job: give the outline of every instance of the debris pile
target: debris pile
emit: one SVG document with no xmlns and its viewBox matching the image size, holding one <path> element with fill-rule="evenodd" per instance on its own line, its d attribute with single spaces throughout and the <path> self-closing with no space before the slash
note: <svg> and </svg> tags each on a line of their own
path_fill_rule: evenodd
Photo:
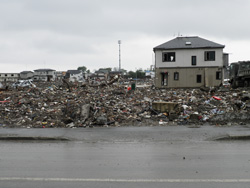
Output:
<svg viewBox="0 0 250 188">
<path fill-rule="evenodd" d="M 111 126 L 176 125 L 201 125 L 205 123 L 220 125 L 230 125 L 233 123 L 238 123 L 242 124 L 250 120 L 250 93 L 245 89 L 232 90 L 229 88 L 222 88 L 212 89 L 208 88 L 190 89 L 158 89 L 146 86 L 133 88 L 119 84 L 119 78 L 115 77 L 109 81 L 100 82 L 94 85 L 89 83 L 82 84 L 72 83 L 65 80 L 62 82 L 38 82 L 35 84 L 28 82 L 16 84 L 6 89 L 0 90 L 0 127 L 32 127 L 36 128 L 59 127 L 68 127 Z"/>
</svg>

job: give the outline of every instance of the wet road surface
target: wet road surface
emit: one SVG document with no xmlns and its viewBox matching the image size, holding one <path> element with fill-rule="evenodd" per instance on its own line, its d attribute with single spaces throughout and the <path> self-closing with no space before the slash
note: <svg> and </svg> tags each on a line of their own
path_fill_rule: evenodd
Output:
<svg viewBox="0 0 250 188">
<path fill-rule="evenodd" d="M 0 136 L 45 137 L 51 137 L 66 138 L 71 141 L 31 141 L 27 140 L 21 141 L 0 141 L 0 187 L 63 187 L 163 187 L 244 187 L 249 188 L 250 182 L 250 158 L 249 141 L 214 141 L 212 139 L 226 135 L 247 135 L 250 129 L 239 127 L 220 128 L 207 126 L 197 129 L 193 129 L 185 127 L 131 127 L 109 128 L 79 129 L 0 129 Z"/>
</svg>

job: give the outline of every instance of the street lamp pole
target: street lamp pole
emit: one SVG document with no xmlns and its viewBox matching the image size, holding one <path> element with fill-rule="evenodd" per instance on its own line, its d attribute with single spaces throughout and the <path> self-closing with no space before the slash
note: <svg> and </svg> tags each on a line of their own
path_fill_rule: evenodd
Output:
<svg viewBox="0 0 250 188">
<path fill-rule="evenodd" d="M 119 48 L 119 71 L 121 71 L 121 40 L 118 40 Z"/>
</svg>

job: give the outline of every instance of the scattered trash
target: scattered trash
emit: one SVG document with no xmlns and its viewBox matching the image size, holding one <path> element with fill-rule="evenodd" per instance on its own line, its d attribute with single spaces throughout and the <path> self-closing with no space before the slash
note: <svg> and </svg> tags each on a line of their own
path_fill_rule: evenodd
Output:
<svg viewBox="0 0 250 188">
<path fill-rule="evenodd" d="M 9 84 L 9 88 L 2 85 L 5 89 L 0 91 L 0 127 L 52 128 L 59 127 L 67 127 L 71 128 L 80 127 L 107 126 L 117 126 L 150 125 L 154 126 L 187 125 L 195 125 L 199 126 L 204 123 L 223 125 L 228 125 L 232 122 L 246 122 L 250 120 L 250 94 L 246 88 L 242 88 L 235 90 L 217 90 L 213 88 L 212 93 L 209 88 L 185 89 L 158 89 L 154 87 L 148 87 L 153 82 L 143 83 L 137 83 L 137 87 L 132 83 L 125 81 L 120 82 L 121 77 L 115 76 L 109 80 L 105 80 L 93 82 L 89 81 L 84 83 L 80 82 L 72 83 L 67 80 L 63 80 L 59 82 L 37 82 L 34 85 L 31 80 L 19 81 L 13 84 Z M 142 85 L 146 87 L 138 87 Z"/>
<path fill-rule="evenodd" d="M 21 87 L 36 87 L 36 85 L 32 83 L 32 80 L 20 80 L 12 84 L 12 87 L 16 88 Z"/>
<path fill-rule="evenodd" d="M 214 96 L 212 97 L 217 100 L 221 100 L 221 98 Z"/>
</svg>

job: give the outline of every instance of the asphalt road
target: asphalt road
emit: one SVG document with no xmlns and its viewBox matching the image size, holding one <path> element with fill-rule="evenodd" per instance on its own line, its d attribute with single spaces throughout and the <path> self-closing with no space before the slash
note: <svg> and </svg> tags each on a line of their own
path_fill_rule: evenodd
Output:
<svg viewBox="0 0 250 188">
<path fill-rule="evenodd" d="M 4 140 L 0 141 L 0 187 L 8 188 L 17 187 L 33 188 L 34 187 L 58 187 L 62 188 L 75 187 L 103 187 L 122 187 L 154 187 L 158 188 L 163 187 L 186 187 L 184 188 L 207 187 L 233 187 L 250 188 L 250 153 L 248 140 L 239 140 L 215 141 L 214 138 L 221 138 L 228 135 L 235 136 L 245 136 L 250 135 L 250 129 L 247 127 L 230 127 L 224 128 L 207 126 L 199 128 L 176 127 L 172 127 L 130 127 L 108 128 L 78 129 L 0 129 L 0 137 L 5 138 L 10 137 L 18 139 Z M 59 138 L 59 140 L 28 140 L 17 140 L 24 137 L 29 138 Z M 62 141 L 61 138 L 65 138 L 69 141 Z"/>
</svg>

